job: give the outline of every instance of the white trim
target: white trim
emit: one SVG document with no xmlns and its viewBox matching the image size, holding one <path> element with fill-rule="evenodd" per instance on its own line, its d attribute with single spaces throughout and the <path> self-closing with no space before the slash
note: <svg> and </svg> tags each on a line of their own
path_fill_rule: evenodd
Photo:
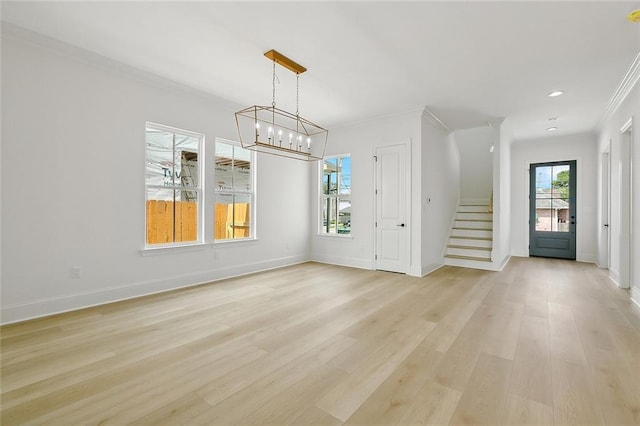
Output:
<svg viewBox="0 0 640 426">
<path fill-rule="evenodd" d="M 222 108 L 232 113 L 243 107 L 240 104 L 208 93 L 190 86 L 135 67 L 99 54 L 55 39 L 8 22 L 2 21 L 1 30 L 1 37 L 9 39 L 43 49 L 68 59 L 105 70 L 114 73 L 129 80 L 142 81 L 148 85 L 175 92 L 197 97 L 208 102 L 214 101 Z"/>
<path fill-rule="evenodd" d="M 178 275 L 172 277 L 147 280 L 111 286 L 92 291 L 78 292 L 66 295 L 39 299 L 5 306 L 0 309 L 0 318 L 3 325 L 27 320 L 116 302 L 205 284 L 249 274 L 302 263 L 309 261 L 308 256 L 291 256 L 259 262 Z"/>
<path fill-rule="evenodd" d="M 427 107 L 425 106 L 423 110 L 423 117 L 425 118 L 432 123 L 436 127 L 440 128 L 450 134 L 452 133 L 452 131 L 436 114 Z"/>
<path fill-rule="evenodd" d="M 617 286 L 621 288 L 622 288 L 619 283 L 620 279 L 619 276 L 619 272 L 615 270 L 611 269 L 609 269 L 609 273 L 608 276 L 611 281 Z"/>
<path fill-rule="evenodd" d="M 199 242 L 193 244 L 171 245 L 167 245 L 149 246 L 139 250 L 140 256 L 149 256 L 169 254 L 184 252 L 198 251 L 208 247 L 210 244 Z"/>
<path fill-rule="evenodd" d="M 144 130 L 144 140 L 145 146 L 143 171 L 145 171 L 144 188 L 144 223 L 143 250 L 164 249 L 171 247 L 181 247 L 195 245 L 205 244 L 204 215 L 204 208 L 205 160 L 205 134 L 185 129 L 146 120 Z M 147 221 L 148 215 L 148 189 L 153 188 L 158 189 L 163 187 L 156 184 L 147 184 L 146 170 L 147 166 L 147 134 L 149 129 L 156 131 L 165 132 L 173 134 L 172 149 L 175 150 L 175 135 L 178 134 L 189 136 L 198 139 L 197 158 L 197 170 L 198 176 L 196 188 L 188 188 L 181 185 L 176 185 L 174 180 L 174 185 L 168 186 L 165 189 L 176 191 L 184 191 L 184 190 L 196 192 L 197 196 L 196 216 L 197 240 L 192 243 L 180 241 L 172 243 L 160 244 L 148 244 L 148 225 Z"/>
<path fill-rule="evenodd" d="M 249 195 L 251 200 L 250 216 L 250 236 L 245 238 L 237 238 L 220 240 L 216 240 L 214 235 L 215 231 L 215 225 L 213 222 L 210 230 L 205 230 L 205 241 L 211 241 L 214 245 L 223 244 L 234 242 L 258 241 L 257 213 L 258 209 L 257 178 L 257 166 L 258 161 L 257 152 L 243 147 L 241 143 L 235 140 L 215 136 L 213 150 L 213 172 L 212 170 L 213 184 L 208 188 L 203 186 L 205 195 L 213 198 L 212 202 L 207 202 L 214 208 L 210 217 L 214 217 L 215 213 L 216 194 L 221 193 Z M 231 190 L 217 191 L 215 182 L 216 178 L 215 167 L 215 155 L 217 143 L 225 144 L 248 151 L 250 156 L 250 169 L 251 191 L 237 191 Z M 211 187 L 213 187 L 213 191 L 210 192 Z"/>
<path fill-rule="evenodd" d="M 313 236 L 324 238 L 336 239 L 345 239 L 349 240 L 354 238 L 352 234 L 351 233 L 347 234 L 332 234 L 322 233 L 318 233 Z"/>
<path fill-rule="evenodd" d="M 374 269 L 374 265 L 371 261 L 360 258 L 352 258 L 341 256 L 336 256 L 321 254 L 314 254 L 310 260 L 314 262 L 322 263 L 332 265 L 362 269 L 372 270 Z"/>
<path fill-rule="evenodd" d="M 605 112 L 595 128 L 599 129 L 612 117 L 631 91 L 640 78 L 640 53 L 638 53 L 634 59 L 628 70 L 618 85 L 607 105 Z"/>
<path fill-rule="evenodd" d="M 424 106 L 417 106 L 403 111 L 398 112 L 379 115 L 378 116 L 361 119 L 339 124 L 332 127 L 332 131 L 335 131 L 337 129 L 345 129 L 362 126 L 373 122 L 377 122 L 405 116 L 418 115 L 422 113 L 424 109 Z"/>
<path fill-rule="evenodd" d="M 316 178 L 317 180 L 318 202 L 316 226 L 317 231 L 315 236 L 335 238 L 353 238 L 351 232 L 348 234 L 331 233 L 323 232 L 323 227 L 320 223 L 320 220 L 323 216 L 324 210 L 322 201 L 326 198 L 334 198 L 338 199 L 343 198 L 348 198 L 348 201 L 351 202 L 352 192 L 350 192 L 348 196 L 342 197 L 339 193 L 334 196 L 331 196 L 322 192 L 324 164 L 325 160 L 333 158 L 341 158 L 348 157 L 351 163 L 351 167 L 353 167 L 352 157 L 352 153 L 344 153 L 342 154 L 335 154 L 327 155 L 320 161 L 318 161 L 318 170 Z M 351 169 L 351 180 L 353 176 L 353 169 Z M 340 179 L 342 182 L 342 172 L 340 172 Z M 336 232 L 337 230 L 337 223 L 336 225 Z"/>
<path fill-rule="evenodd" d="M 640 288 L 634 287 L 630 289 L 630 299 L 639 309 L 640 307 Z"/>
<path fill-rule="evenodd" d="M 501 264 L 497 270 L 498 271 L 502 271 L 506 266 L 509 262 L 511 258 L 511 255 L 507 255 L 503 260 L 502 264 Z M 496 261 L 492 262 L 495 263 L 495 262 Z"/>
<path fill-rule="evenodd" d="M 422 268 L 422 272 L 421 277 L 424 277 L 440 269 L 446 265 L 442 264 L 438 265 L 434 264 Z"/>
</svg>

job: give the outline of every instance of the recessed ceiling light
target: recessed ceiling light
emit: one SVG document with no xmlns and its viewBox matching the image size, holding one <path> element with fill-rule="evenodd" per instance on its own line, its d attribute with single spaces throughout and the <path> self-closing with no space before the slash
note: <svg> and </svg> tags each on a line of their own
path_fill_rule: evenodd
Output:
<svg viewBox="0 0 640 426">
<path fill-rule="evenodd" d="M 557 117 L 552 117 L 548 118 L 548 121 L 555 121 L 559 118 Z"/>
<path fill-rule="evenodd" d="M 557 127 L 551 127 L 547 128 L 547 131 L 555 131 L 559 128 Z"/>
<path fill-rule="evenodd" d="M 556 97 L 561 95 L 565 92 L 563 91 L 553 91 L 548 94 L 549 97 Z"/>
</svg>

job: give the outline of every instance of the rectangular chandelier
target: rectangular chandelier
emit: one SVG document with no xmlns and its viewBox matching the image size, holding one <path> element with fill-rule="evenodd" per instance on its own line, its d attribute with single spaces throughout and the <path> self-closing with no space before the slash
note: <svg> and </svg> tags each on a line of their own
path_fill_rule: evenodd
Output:
<svg viewBox="0 0 640 426">
<path fill-rule="evenodd" d="M 305 161 L 315 161 L 323 159 L 329 131 L 300 116 L 298 111 L 299 87 L 298 83 L 300 74 L 307 69 L 272 49 L 264 54 L 273 61 L 273 97 L 271 106 L 265 106 L 255 105 L 236 112 L 235 117 L 240 141 L 243 147 L 247 149 Z M 297 86 L 296 90 L 297 98 L 295 114 L 276 107 L 275 96 L 275 64 L 283 66 L 296 74 Z"/>
</svg>

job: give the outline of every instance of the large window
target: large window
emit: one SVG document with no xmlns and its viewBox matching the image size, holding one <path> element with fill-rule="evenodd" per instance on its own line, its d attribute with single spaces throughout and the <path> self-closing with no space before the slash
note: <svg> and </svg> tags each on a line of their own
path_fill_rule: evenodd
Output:
<svg viewBox="0 0 640 426">
<path fill-rule="evenodd" d="M 321 180 L 321 197 L 320 204 L 321 210 L 320 219 L 321 217 L 320 229 L 322 234 L 335 235 L 345 235 L 351 233 L 351 155 L 341 155 L 343 156 L 327 157 L 322 161 Z"/>
<path fill-rule="evenodd" d="M 202 181 L 199 160 L 203 139 L 203 135 L 150 123 L 146 124 L 146 246 L 173 245 L 200 241 L 199 201 L 201 196 L 200 182 Z"/>
<path fill-rule="evenodd" d="M 255 232 L 252 223 L 254 200 L 253 167 L 254 160 L 254 153 L 230 141 L 216 141 L 215 156 L 215 200 L 214 223 L 214 241 L 221 241 L 253 238 Z"/>
</svg>

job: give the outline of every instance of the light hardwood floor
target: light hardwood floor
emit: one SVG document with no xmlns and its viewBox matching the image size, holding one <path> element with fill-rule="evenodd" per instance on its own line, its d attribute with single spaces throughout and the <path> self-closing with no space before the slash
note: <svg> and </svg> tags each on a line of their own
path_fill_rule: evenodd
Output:
<svg viewBox="0 0 640 426">
<path fill-rule="evenodd" d="M 596 266 L 569 261 L 513 258 L 502 273 L 445 267 L 424 278 L 310 263 L 2 327 L 2 424 L 116 424 L 156 425 L 161 424 L 381 425 L 448 424 L 640 424 L 640 310 L 629 301 L 628 291 L 617 289 Z"/>
</svg>

